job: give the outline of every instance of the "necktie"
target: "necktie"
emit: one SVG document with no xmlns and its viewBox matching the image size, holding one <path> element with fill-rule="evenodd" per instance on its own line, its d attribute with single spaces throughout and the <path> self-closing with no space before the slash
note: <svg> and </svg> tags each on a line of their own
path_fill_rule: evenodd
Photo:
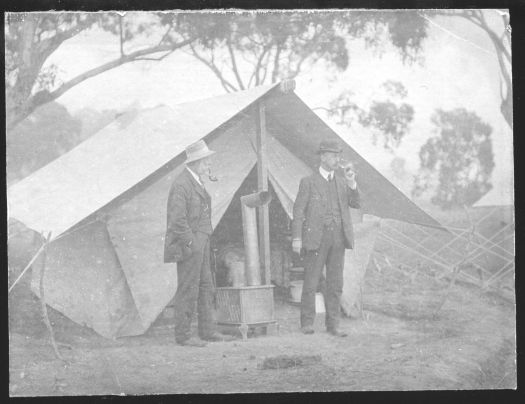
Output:
<svg viewBox="0 0 525 404">
<path fill-rule="evenodd" d="M 330 183 L 333 179 L 334 174 L 333 173 L 329 173 L 328 179 Z"/>
</svg>

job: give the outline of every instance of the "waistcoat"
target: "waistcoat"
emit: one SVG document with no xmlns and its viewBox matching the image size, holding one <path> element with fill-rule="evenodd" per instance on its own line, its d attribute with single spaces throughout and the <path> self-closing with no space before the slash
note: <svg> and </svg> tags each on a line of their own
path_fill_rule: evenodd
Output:
<svg viewBox="0 0 525 404">
<path fill-rule="evenodd" d="M 324 220 L 324 224 L 328 225 L 332 223 L 341 225 L 342 223 L 341 212 L 335 179 L 332 179 L 332 181 L 326 181 L 326 191 L 328 202 L 328 208 Z"/>
<path fill-rule="evenodd" d="M 199 222 L 197 224 L 196 231 L 211 235 L 213 231 L 211 219 L 211 198 L 210 196 L 204 187 L 202 187 L 206 196 L 203 210 L 201 210 L 201 214 Z"/>
</svg>

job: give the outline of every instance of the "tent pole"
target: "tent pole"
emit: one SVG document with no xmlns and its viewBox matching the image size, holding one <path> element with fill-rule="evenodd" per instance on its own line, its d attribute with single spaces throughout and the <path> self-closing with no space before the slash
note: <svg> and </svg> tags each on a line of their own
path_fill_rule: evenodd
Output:
<svg viewBox="0 0 525 404">
<path fill-rule="evenodd" d="M 256 120 L 256 128 L 257 138 L 256 142 L 257 150 L 257 173 L 258 191 L 268 191 L 267 151 L 265 103 L 263 101 L 259 101 L 256 106 L 255 114 Z M 264 275 L 262 283 L 268 285 L 271 283 L 270 256 L 269 221 L 269 214 L 268 203 L 258 208 L 259 232 L 260 253 L 261 263 L 264 267 Z"/>
</svg>

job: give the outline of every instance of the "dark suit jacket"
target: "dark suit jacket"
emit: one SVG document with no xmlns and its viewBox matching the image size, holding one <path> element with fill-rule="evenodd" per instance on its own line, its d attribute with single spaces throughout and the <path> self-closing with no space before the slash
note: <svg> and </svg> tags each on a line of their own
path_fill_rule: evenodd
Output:
<svg viewBox="0 0 525 404">
<path fill-rule="evenodd" d="M 325 191 L 326 181 L 317 170 L 316 172 L 311 175 L 302 179 L 300 183 L 298 194 L 295 201 L 293 210 L 292 235 L 294 239 L 302 239 L 302 246 L 307 250 L 317 250 L 320 246 L 323 233 L 324 218 L 328 208 L 328 196 Z M 354 242 L 353 230 L 349 207 L 360 209 L 360 199 L 358 189 L 353 190 L 348 186 L 344 177 L 339 171 L 335 171 L 335 177 L 341 211 L 345 241 L 345 248 L 353 248 Z"/>
<path fill-rule="evenodd" d="M 204 188 L 199 184 L 187 169 L 184 169 L 182 173 L 174 180 L 170 189 L 167 206 L 167 227 L 165 239 L 164 256 L 164 262 L 175 262 L 173 255 L 173 248 L 178 242 L 185 246 L 191 243 L 194 248 L 195 240 L 195 232 L 199 230 L 211 235 L 211 198 Z"/>
</svg>

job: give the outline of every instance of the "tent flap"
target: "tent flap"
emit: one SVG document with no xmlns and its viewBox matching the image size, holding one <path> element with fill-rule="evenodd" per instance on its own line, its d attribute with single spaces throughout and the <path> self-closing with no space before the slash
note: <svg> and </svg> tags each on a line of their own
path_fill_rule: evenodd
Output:
<svg viewBox="0 0 525 404">
<path fill-rule="evenodd" d="M 174 107 L 162 106 L 140 111 L 130 124 L 125 125 L 117 119 L 71 150 L 12 186 L 8 190 L 8 206 L 9 214 L 37 232 L 52 232 L 52 239 L 101 208 L 184 152 L 186 146 L 202 138 L 232 118 L 275 87 L 277 83 L 270 86 L 261 86 L 245 91 L 178 105 Z"/>
<path fill-rule="evenodd" d="M 354 225 L 355 239 L 355 245 L 353 250 L 347 249 L 345 253 L 345 259 L 343 277 L 343 289 L 341 299 L 341 306 L 344 313 L 348 316 L 355 317 L 359 316 L 361 308 L 362 287 L 368 263 L 374 247 L 376 238 L 380 228 L 380 219 L 375 216 L 370 219 Z"/>
<path fill-rule="evenodd" d="M 49 245 L 46 258 L 44 283 L 46 303 L 79 324 L 90 327 L 103 336 L 110 338 L 118 336 L 124 328 L 129 336 L 143 333 L 135 304 L 119 262 L 111 246 L 105 226 L 102 222 L 96 222 L 68 236 L 59 239 Z M 40 272 L 43 264 L 41 255 L 32 268 L 32 278 L 31 287 L 34 293 L 39 296 Z"/>
<path fill-rule="evenodd" d="M 311 174 L 312 170 L 286 148 L 276 139 L 272 136 L 268 136 L 267 146 L 268 154 L 268 169 L 269 179 L 285 211 L 291 219 L 293 216 L 293 204 L 297 195 L 301 178 L 305 177 Z"/>
<path fill-rule="evenodd" d="M 185 168 L 182 164 L 130 200 L 111 211 L 108 224 L 111 240 L 120 261 L 141 320 L 142 332 L 146 331 L 152 323 L 174 296 L 177 284 L 176 264 L 165 264 L 163 261 L 167 198 L 171 184 L 178 174 Z M 213 162 L 213 173 L 220 179 L 217 183 L 206 182 L 206 187 L 212 198 L 212 222 L 215 227 L 229 205 L 234 194 L 255 164 L 256 157 L 245 134 L 252 129 L 248 121 L 244 120 L 237 123 L 210 142 L 209 147 L 217 152 Z M 244 156 L 240 160 L 237 156 Z"/>
<path fill-rule="evenodd" d="M 310 174 L 317 165 L 316 152 L 320 139 L 341 139 L 293 93 L 283 94 L 276 90 L 277 84 L 172 107 L 161 106 L 137 112 L 125 125 L 122 120 L 116 120 L 70 151 L 8 189 L 9 215 L 37 232 L 52 232 L 53 240 L 49 249 L 45 281 L 49 304 L 80 324 L 88 325 L 102 335 L 110 337 L 142 334 L 174 297 L 177 283 L 176 265 L 163 263 L 167 199 L 172 180 L 185 168 L 182 163 L 185 146 L 205 137 L 211 149 L 217 151 L 213 158 L 214 174 L 219 178 L 219 182 L 205 182 L 212 199 L 212 225 L 217 225 L 238 189 L 256 163 L 256 155 L 252 143 L 255 136 L 255 118 L 247 108 L 258 100 L 264 99 L 266 110 L 268 161 L 269 178 L 285 210 L 290 217 L 301 178 Z M 364 213 L 425 225 L 441 226 L 413 203 L 348 145 L 343 143 L 345 158 L 353 161 L 356 166 Z M 91 225 L 72 227 L 96 213 L 100 219 Z M 32 288 L 38 295 L 38 262 L 34 271 Z M 71 233 L 54 240 L 70 228 Z"/>
<path fill-rule="evenodd" d="M 357 172 L 357 178 L 361 195 L 362 212 L 384 218 L 389 218 L 415 224 L 442 228 L 441 224 L 425 212 L 414 203 L 380 173 L 367 161 L 345 142 L 298 97 L 294 94 L 288 94 L 270 98 L 267 102 L 268 125 L 271 132 L 276 139 L 309 167 L 318 167 L 317 150 L 321 139 L 339 141 L 343 148 L 343 158 L 353 162 Z"/>
</svg>

